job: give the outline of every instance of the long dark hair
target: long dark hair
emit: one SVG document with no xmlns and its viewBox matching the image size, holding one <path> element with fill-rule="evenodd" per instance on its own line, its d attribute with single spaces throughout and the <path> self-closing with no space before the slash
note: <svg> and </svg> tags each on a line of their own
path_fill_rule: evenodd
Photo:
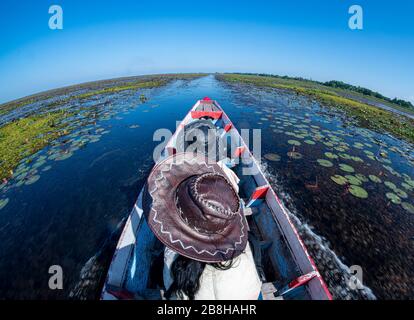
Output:
<svg viewBox="0 0 414 320">
<path fill-rule="evenodd" d="M 179 255 L 172 264 L 171 269 L 171 274 L 173 282 L 169 289 L 165 292 L 165 298 L 169 300 L 174 293 L 180 299 L 184 299 L 185 294 L 190 300 L 194 300 L 195 295 L 199 289 L 200 285 L 200 278 L 204 270 L 207 263 L 198 261 Z M 232 260 L 221 263 L 209 264 L 219 270 L 227 270 L 231 268 L 233 264 Z"/>
</svg>

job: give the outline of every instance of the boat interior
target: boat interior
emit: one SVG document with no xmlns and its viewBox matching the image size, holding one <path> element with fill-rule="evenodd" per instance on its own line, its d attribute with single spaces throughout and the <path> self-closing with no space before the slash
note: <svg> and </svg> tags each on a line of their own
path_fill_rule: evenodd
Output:
<svg viewBox="0 0 414 320">
<path fill-rule="evenodd" d="M 276 214 L 283 214 L 274 211 L 280 210 L 280 205 L 269 192 L 265 198 L 256 200 L 254 205 L 248 205 L 252 194 L 259 188 L 268 184 L 260 169 L 254 174 L 244 174 L 243 170 L 258 166 L 252 155 L 236 130 L 229 130 L 227 135 L 225 156 L 228 160 L 228 167 L 236 173 L 240 180 L 239 187 L 239 195 L 244 205 L 249 227 L 249 240 L 253 253 L 258 273 L 266 288 L 273 288 L 267 292 L 262 292 L 263 299 L 292 299 L 299 300 L 312 298 L 309 285 L 300 286 L 284 295 L 280 296 L 277 291 L 287 285 L 293 280 L 311 270 L 309 265 L 300 265 L 292 247 L 296 245 L 289 241 L 286 232 Z M 163 261 L 164 245 L 157 239 L 149 228 L 142 214 L 141 204 L 142 192 L 130 217 L 131 229 L 134 235 L 133 239 L 123 247 L 128 249 L 126 255 L 127 266 L 123 268 L 123 274 L 118 278 L 118 282 L 110 280 L 106 285 L 107 289 L 112 286 L 121 287 L 129 292 L 133 293 L 136 299 L 161 299 L 163 287 Z M 223 130 L 228 126 L 227 117 L 216 118 L 207 116 L 202 112 L 223 112 L 212 100 L 205 103 L 200 103 L 194 111 L 200 111 L 199 118 L 212 122 L 217 129 L 217 134 L 223 135 Z M 233 148 L 230 146 L 236 142 L 236 151 L 245 147 L 247 152 L 240 153 L 235 157 Z M 188 114 L 185 119 L 183 128 L 194 120 Z M 175 143 L 173 138 L 165 150 L 173 148 Z M 317 285 L 317 279 L 313 279 L 309 284 Z"/>
</svg>

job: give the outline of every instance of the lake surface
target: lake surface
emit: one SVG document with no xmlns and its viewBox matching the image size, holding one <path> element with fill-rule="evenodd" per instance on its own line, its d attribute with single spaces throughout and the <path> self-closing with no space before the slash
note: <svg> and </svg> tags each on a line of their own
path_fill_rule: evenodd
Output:
<svg viewBox="0 0 414 320">
<path fill-rule="evenodd" d="M 176 122 L 182 119 L 197 100 L 207 95 L 217 100 L 238 128 L 262 129 L 262 164 L 276 192 L 282 195 L 282 200 L 291 213 L 312 255 L 336 298 L 414 298 L 414 191 L 413 146 L 388 136 L 357 127 L 343 115 L 324 108 L 310 99 L 279 90 L 260 89 L 243 85 L 227 85 L 209 76 L 191 81 L 176 81 L 160 88 L 114 94 L 82 101 L 82 112 L 70 119 L 70 134 L 23 162 L 7 185 L 2 185 L 0 192 L 0 268 L 0 298 L 41 299 L 91 298 L 97 297 L 119 233 L 153 164 L 152 153 L 157 143 L 152 140 L 155 129 L 164 128 L 174 131 Z M 362 266 L 365 289 L 352 291 L 346 285 L 350 265 Z M 64 290 L 49 290 L 49 267 L 53 265 L 61 265 L 64 275 Z M 141 104 L 139 97 L 143 91 L 150 100 Z"/>
</svg>

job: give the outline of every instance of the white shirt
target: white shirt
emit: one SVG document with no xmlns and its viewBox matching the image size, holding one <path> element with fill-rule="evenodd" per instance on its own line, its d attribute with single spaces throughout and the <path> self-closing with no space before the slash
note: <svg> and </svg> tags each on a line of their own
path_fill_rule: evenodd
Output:
<svg viewBox="0 0 414 320">
<path fill-rule="evenodd" d="M 221 270 L 207 264 L 200 278 L 200 287 L 198 291 L 195 295 L 195 300 L 257 300 L 261 290 L 261 282 L 257 273 L 251 249 L 249 244 L 247 244 L 245 251 L 239 256 L 233 260 L 232 268 L 225 270 Z M 171 266 L 178 254 L 172 250 L 166 247 L 164 254 L 164 269 L 163 273 L 165 286 L 167 290 L 173 282 L 170 271 Z"/>
</svg>

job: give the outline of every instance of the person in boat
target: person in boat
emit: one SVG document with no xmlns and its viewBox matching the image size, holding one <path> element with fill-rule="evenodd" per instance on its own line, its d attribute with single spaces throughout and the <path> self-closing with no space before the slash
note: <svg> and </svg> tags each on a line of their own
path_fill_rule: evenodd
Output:
<svg viewBox="0 0 414 320">
<path fill-rule="evenodd" d="M 233 176 L 217 163 L 207 165 L 207 159 L 201 156 L 195 156 L 191 153 L 179 153 L 164 160 L 155 166 L 148 179 L 144 199 L 144 211 L 149 226 L 159 240 L 165 245 L 164 258 L 164 274 L 165 298 L 170 299 L 210 300 L 237 299 L 259 299 L 261 282 L 257 273 L 251 249 L 248 240 L 248 226 L 243 211 L 243 207 L 237 191 L 237 176 Z"/>
</svg>

